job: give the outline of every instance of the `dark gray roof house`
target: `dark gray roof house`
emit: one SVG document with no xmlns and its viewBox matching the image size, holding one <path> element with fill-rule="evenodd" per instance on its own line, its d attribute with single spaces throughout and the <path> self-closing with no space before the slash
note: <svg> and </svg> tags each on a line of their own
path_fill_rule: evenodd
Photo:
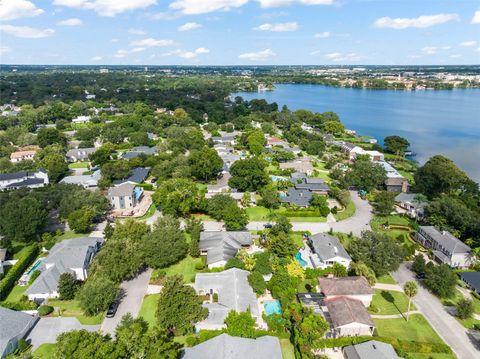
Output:
<svg viewBox="0 0 480 359">
<path fill-rule="evenodd" d="M 373 340 L 359 344 L 351 345 L 343 348 L 343 352 L 345 359 L 401 359 L 394 350 L 393 345 Z"/>
<path fill-rule="evenodd" d="M 249 231 L 206 231 L 201 232 L 199 245 L 202 252 L 207 254 L 207 265 L 210 267 L 223 266 L 230 258 L 234 258 L 240 248 L 250 246 L 252 243 L 252 237 Z"/>
<path fill-rule="evenodd" d="M 265 336 L 254 339 L 250 339 L 238 337 L 234 337 L 225 333 L 218 336 L 193 347 L 185 349 L 183 359 L 271 359 L 282 359 L 281 347 L 278 337 L 269 336 Z"/>
<path fill-rule="evenodd" d="M 465 283 L 470 287 L 472 291 L 474 291 L 478 294 L 480 294 L 480 272 L 460 272 L 459 275 L 461 280 Z"/>
<path fill-rule="evenodd" d="M 158 149 L 156 147 L 138 146 L 139 147 L 134 147 L 132 150 L 127 152 L 122 155 L 122 158 L 127 159 L 135 158 L 139 156 L 141 154 L 150 155 L 154 155 L 158 153 Z"/>
<path fill-rule="evenodd" d="M 0 190 L 12 190 L 25 187 L 32 188 L 42 187 L 49 184 L 49 180 L 47 172 L 42 169 L 40 169 L 35 172 L 20 171 L 20 172 L 0 174 Z"/>
<path fill-rule="evenodd" d="M 289 204 L 290 205 L 295 205 L 299 207 L 309 207 L 312 196 L 312 192 L 306 189 L 297 189 L 292 187 L 288 187 L 286 196 L 280 196 L 280 202 Z"/>
<path fill-rule="evenodd" d="M 22 312 L 9 309 L 0 306 L 0 358 L 4 358 L 9 354 L 15 351 L 18 341 L 24 338 L 35 324 L 39 318 Z"/>
<path fill-rule="evenodd" d="M 346 251 L 337 238 L 325 233 L 318 233 L 308 238 L 308 243 L 313 252 L 310 257 L 313 267 L 318 268 L 323 268 L 338 263 L 348 268 L 351 262 L 351 258 Z"/>
<path fill-rule="evenodd" d="M 93 147 L 91 148 L 82 148 L 72 149 L 68 151 L 67 150 L 66 157 L 69 162 L 85 161 L 89 159 L 89 155 L 95 153 L 97 149 L 97 148 Z"/>
<path fill-rule="evenodd" d="M 120 180 L 114 180 L 113 183 L 114 186 L 118 186 L 125 183 L 129 183 L 140 184 L 144 182 L 148 176 L 149 172 L 149 168 L 138 167 L 131 169 L 131 175 L 128 177 L 124 179 Z"/>
<path fill-rule="evenodd" d="M 315 193 L 320 193 L 324 194 L 328 193 L 329 189 L 329 186 L 325 183 L 323 179 L 319 178 L 315 178 L 307 177 L 300 183 L 296 183 L 295 185 L 296 189 L 303 189 L 308 190 Z"/>
</svg>

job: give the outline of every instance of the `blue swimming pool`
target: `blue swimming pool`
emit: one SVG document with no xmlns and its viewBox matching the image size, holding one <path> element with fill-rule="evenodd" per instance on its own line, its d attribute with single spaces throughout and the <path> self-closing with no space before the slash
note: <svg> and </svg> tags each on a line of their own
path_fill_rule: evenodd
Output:
<svg viewBox="0 0 480 359">
<path fill-rule="evenodd" d="M 270 177 L 273 182 L 276 182 L 287 181 L 287 178 L 285 177 L 273 175 L 270 176 Z"/>
<path fill-rule="evenodd" d="M 278 300 L 268 300 L 270 301 L 265 301 L 263 304 L 266 315 L 269 316 L 273 314 L 282 314 L 280 303 Z"/>
<path fill-rule="evenodd" d="M 27 273 L 27 275 L 31 275 L 37 268 L 38 270 L 38 268 L 42 262 L 42 259 L 39 259 L 31 268 Z"/>
<path fill-rule="evenodd" d="M 295 257 L 298 263 L 304 268 L 309 264 L 301 257 L 301 253 L 299 252 L 298 251 Z"/>
</svg>

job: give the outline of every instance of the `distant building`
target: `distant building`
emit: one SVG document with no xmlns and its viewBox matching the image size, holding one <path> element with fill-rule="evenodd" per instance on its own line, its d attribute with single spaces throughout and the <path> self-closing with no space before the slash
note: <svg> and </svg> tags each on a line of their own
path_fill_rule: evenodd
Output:
<svg viewBox="0 0 480 359">
<path fill-rule="evenodd" d="M 13 190 L 26 187 L 29 188 L 36 188 L 43 187 L 49 184 L 49 180 L 48 175 L 44 170 L 40 169 L 35 172 L 30 172 L 24 171 L 12 173 L 0 174 L 0 190 Z"/>
<path fill-rule="evenodd" d="M 13 163 L 17 163 L 26 160 L 33 160 L 35 155 L 38 152 L 35 150 L 27 150 L 23 151 L 19 151 L 11 153 L 10 157 L 10 161 Z"/>
<path fill-rule="evenodd" d="M 325 195 L 327 195 L 330 188 L 329 187 L 324 181 L 323 179 L 319 178 L 312 178 L 308 177 L 303 179 L 300 183 L 295 183 L 295 188 L 301 190 L 307 190 L 313 193 Z"/>
<path fill-rule="evenodd" d="M 319 288 L 319 292 L 323 294 L 327 300 L 339 297 L 349 297 L 360 301 L 366 307 L 370 306 L 373 296 L 374 291 L 370 286 L 365 278 L 361 276 L 352 276 L 348 277 L 322 277 L 318 278 Z"/>
<path fill-rule="evenodd" d="M 156 147 L 138 146 L 139 147 L 135 147 L 131 150 L 125 153 L 120 156 L 124 159 L 128 159 L 135 158 L 142 154 L 149 155 L 155 155 L 158 153 L 158 149 Z"/>
<path fill-rule="evenodd" d="M 471 248 L 447 231 L 438 231 L 434 226 L 421 226 L 415 234 L 415 239 L 426 248 L 431 249 L 435 260 L 440 263 L 448 265 L 453 268 L 466 269 L 474 262 L 474 258 L 471 252 Z"/>
<path fill-rule="evenodd" d="M 427 202 L 418 199 L 418 194 L 412 193 L 399 193 L 395 198 L 395 202 L 398 207 L 405 211 L 408 216 L 415 219 L 422 219 L 424 216 L 424 210 L 427 204 Z"/>
<path fill-rule="evenodd" d="M 29 300 L 40 302 L 48 298 L 56 298 L 59 296 L 58 287 L 58 282 L 62 273 L 70 273 L 78 280 L 85 281 L 88 275 L 88 269 L 95 255 L 100 248 L 103 241 L 101 238 L 83 237 L 63 241 L 56 244 L 50 250 L 48 255 L 41 263 L 38 268 L 41 272 L 40 276 L 28 287 L 25 293 L 28 295 Z"/>
<path fill-rule="evenodd" d="M 224 266 L 228 260 L 236 256 L 237 252 L 241 249 L 250 247 L 252 244 L 252 237 L 249 231 L 205 231 L 200 233 L 200 240 L 199 244 L 201 253 L 207 256 L 207 260 L 206 262 L 209 268 Z"/>
<path fill-rule="evenodd" d="M 226 135 L 220 137 L 216 136 L 212 137 L 212 141 L 215 143 L 220 144 L 228 144 L 232 146 L 235 144 L 236 140 L 234 135 Z"/>
<path fill-rule="evenodd" d="M 87 189 L 93 189 L 97 187 L 98 183 L 98 182 L 101 178 L 101 172 L 102 171 L 98 170 L 89 175 L 81 175 L 67 176 L 63 178 L 60 182 L 61 183 L 68 184 L 72 184 L 79 185 Z"/>
<path fill-rule="evenodd" d="M 72 162 L 87 161 L 89 160 L 89 156 L 97 151 L 97 148 L 93 147 L 91 148 L 81 148 L 68 150 L 66 154 L 67 161 Z"/>
<path fill-rule="evenodd" d="M 305 173 L 309 176 L 313 175 L 314 168 L 311 162 L 311 159 L 307 157 L 303 157 L 305 158 L 300 158 L 290 161 L 282 163 L 279 164 L 280 168 L 283 169 L 292 169 L 296 172 L 301 172 Z"/>
<path fill-rule="evenodd" d="M 16 350 L 19 340 L 24 339 L 28 333 L 34 326 L 38 320 L 38 317 L 27 314 L 20 311 L 16 311 L 9 309 L 0 306 L 0 358 L 5 358 L 8 354 L 12 353 Z"/>
<path fill-rule="evenodd" d="M 77 124 L 81 124 L 90 122 L 91 117 L 89 116 L 79 116 L 77 117 L 72 119 L 72 123 Z"/>
<path fill-rule="evenodd" d="M 126 182 L 114 187 L 110 187 L 108 191 L 108 198 L 112 207 L 116 210 L 132 210 L 140 201 L 142 197 L 143 193 L 143 189 L 139 187 L 136 187 L 136 184 Z"/>
<path fill-rule="evenodd" d="M 387 178 L 384 184 L 387 191 L 392 192 L 408 192 L 409 188 L 409 184 L 407 179 L 403 176 L 391 165 L 387 162 L 383 161 L 379 161 L 374 163 L 381 165 L 385 170 L 387 175 Z"/>
<path fill-rule="evenodd" d="M 190 348 L 186 348 L 182 359 L 247 359 L 282 359 L 282 355 L 280 343 L 278 337 L 270 336 L 263 336 L 255 339 L 251 339 L 231 336 L 225 333 L 222 334 Z"/>
<path fill-rule="evenodd" d="M 362 148 L 356 145 L 349 143 L 343 143 L 341 146 L 341 150 L 346 153 L 347 153 L 350 162 L 351 162 L 355 161 L 358 155 L 365 155 L 369 156 L 370 160 L 373 161 L 384 161 L 384 156 L 381 152 L 373 150 L 365 150 Z"/>
<path fill-rule="evenodd" d="M 347 346 L 342 349 L 343 354 L 345 359 L 402 359 L 397 354 L 395 350 L 392 345 L 374 340 L 373 340 L 359 344 Z"/>
</svg>

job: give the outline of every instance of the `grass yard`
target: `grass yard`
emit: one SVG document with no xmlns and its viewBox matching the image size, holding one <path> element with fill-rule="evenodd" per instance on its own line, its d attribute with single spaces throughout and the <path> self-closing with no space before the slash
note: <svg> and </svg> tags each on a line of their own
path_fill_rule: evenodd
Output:
<svg viewBox="0 0 480 359">
<path fill-rule="evenodd" d="M 10 302 L 19 302 L 27 289 L 28 289 L 29 286 L 23 286 L 15 285 L 5 300 L 5 301 Z"/>
<path fill-rule="evenodd" d="M 73 169 L 87 168 L 89 167 L 89 163 L 87 162 L 76 162 L 68 164 L 68 168 Z"/>
<path fill-rule="evenodd" d="M 408 353 L 408 357 L 412 359 L 456 359 L 455 355 L 451 354 L 433 353 Z"/>
<path fill-rule="evenodd" d="M 383 284 L 397 284 L 397 283 L 393 277 L 389 274 L 382 276 L 377 278 L 377 282 Z"/>
<path fill-rule="evenodd" d="M 267 221 L 274 220 L 271 215 L 282 215 L 288 210 L 283 206 L 278 209 L 274 210 L 270 210 L 264 207 L 260 206 L 250 207 L 246 208 L 246 212 L 248 216 L 250 221 Z M 287 217 L 292 222 L 326 222 L 326 217 L 302 217 L 299 211 L 299 217 Z"/>
<path fill-rule="evenodd" d="M 66 301 L 49 299 L 49 305 L 55 307 L 54 316 L 60 316 L 56 308 L 61 308 L 61 316 L 66 317 L 76 317 L 81 324 L 88 325 L 97 325 L 101 324 L 104 318 L 104 313 L 91 317 L 84 315 L 82 310 L 76 300 L 72 300 Z"/>
<path fill-rule="evenodd" d="M 143 317 L 143 319 L 149 323 L 149 328 L 151 329 L 155 326 L 156 322 L 156 320 L 155 315 L 158 301 L 160 294 L 153 294 L 149 295 L 146 295 L 143 300 L 139 313 L 139 316 Z"/>
<path fill-rule="evenodd" d="M 413 174 L 410 172 L 405 171 L 403 170 L 399 170 L 398 172 L 407 179 L 410 184 L 414 184 L 415 182 Z"/>
<path fill-rule="evenodd" d="M 84 234 L 80 233 L 76 233 L 72 231 L 68 231 L 66 232 L 65 232 L 61 235 L 57 237 L 56 238 L 57 242 L 68 239 L 78 238 L 83 237 L 88 235 L 88 233 Z"/>
<path fill-rule="evenodd" d="M 341 211 L 334 215 L 335 219 L 338 221 L 344 220 L 351 217 L 355 214 L 356 209 L 355 205 L 351 199 L 350 199 L 345 209 Z"/>
<path fill-rule="evenodd" d="M 303 233 L 305 232 L 292 232 L 291 237 L 292 237 L 294 241 L 296 246 L 299 247 L 303 247 Z"/>
<path fill-rule="evenodd" d="M 463 319 L 463 320 L 456 317 L 455 317 L 459 323 L 461 323 L 465 328 L 469 329 L 473 329 L 475 325 L 480 325 L 480 320 L 472 318 L 467 319 Z"/>
<path fill-rule="evenodd" d="M 280 341 L 280 343 L 282 354 L 283 359 L 295 359 L 294 348 L 292 344 L 289 339 L 285 338 L 281 338 Z"/>
<path fill-rule="evenodd" d="M 421 314 L 412 314 L 408 322 L 404 318 L 392 319 L 373 319 L 377 329 L 378 335 L 381 336 L 396 338 L 402 340 L 435 343 L 444 343 L 438 335 L 426 320 Z"/>
<path fill-rule="evenodd" d="M 56 344 L 48 343 L 44 343 L 39 346 L 33 353 L 33 357 L 35 358 L 44 359 L 49 359 L 54 357 L 54 353 L 56 348 Z"/>
<path fill-rule="evenodd" d="M 371 312 L 372 314 L 381 315 L 389 315 L 406 313 L 408 308 L 408 297 L 404 293 L 396 291 L 391 291 L 376 289 L 372 301 L 372 305 L 377 308 L 377 312 Z M 416 308 L 412 302 L 410 310 L 415 310 Z"/>
<path fill-rule="evenodd" d="M 195 279 L 196 271 L 195 267 L 196 263 L 198 263 L 203 260 L 200 258 L 195 258 L 188 256 L 176 264 L 169 267 L 162 269 L 157 270 L 153 272 L 152 277 L 155 278 L 158 271 L 165 271 L 167 276 L 171 276 L 179 274 L 183 276 L 185 282 L 189 283 L 193 283 Z"/>
<path fill-rule="evenodd" d="M 138 220 L 145 220 L 151 217 L 155 214 L 156 208 L 155 204 L 151 204 L 146 213 L 141 217 L 135 218 Z"/>
<path fill-rule="evenodd" d="M 441 299 L 443 305 L 448 306 L 456 306 L 459 300 L 463 298 L 463 296 L 461 292 L 457 289 L 455 289 L 455 294 L 451 298 Z M 473 300 L 474 311 L 475 313 L 480 314 L 480 301 L 477 297 L 471 296 L 472 302 Z"/>
</svg>

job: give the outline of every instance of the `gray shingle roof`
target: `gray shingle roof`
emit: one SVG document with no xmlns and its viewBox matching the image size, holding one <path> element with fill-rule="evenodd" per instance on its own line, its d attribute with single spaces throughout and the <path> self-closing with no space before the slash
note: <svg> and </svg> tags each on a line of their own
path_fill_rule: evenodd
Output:
<svg viewBox="0 0 480 359">
<path fill-rule="evenodd" d="M 284 203 L 294 204 L 301 207 L 305 207 L 309 206 L 311 198 L 312 198 L 312 192 L 308 190 L 304 189 L 297 189 L 291 187 L 287 189 L 287 196 L 285 197 L 280 197 L 280 201 Z"/>
<path fill-rule="evenodd" d="M 197 292 L 201 290 L 205 293 L 212 291 L 218 293 L 218 302 L 204 305 L 209 311 L 209 316 L 201 323 L 205 326 L 211 325 L 216 326 L 223 326 L 224 320 L 230 311 L 234 310 L 238 312 L 246 312 L 249 308 L 253 317 L 258 317 L 259 313 L 256 296 L 248 282 L 248 278 L 249 272 L 241 269 L 233 268 L 222 272 L 214 273 L 200 273 L 196 275 L 194 286 Z"/>
<path fill-rule="evenodd" d="M 373 294 L 373 290 L 370 286 L 365 278 L 360 276 L 352 276 L 350 277 L 332 277 L 334 278 L 320 277 L 318 280 L 320 288 L 321 293 L 327 296 L 346 295 L 366 295 Z"/>
<path fill-rule="evenodd" d="M 338 239 L 335 237 L 325 233 L 319 233 L 310 237 L 310 241 L 316 254 L 324 262 L 338 256 L 346 259 L 351 260 L 351 258 L 345 250 Z"/>
<path fill-rule="evenodd" d="M 385 343 L 373 340 L 359 344 L 348 346 L 343 349 L 344 352 L 347 359 L 401 359 L 396 353 L 392 345 Z"/>
<path fill-rule="evenodd" d="M 148 176 L 149 172 L 149 168 L 137 167 L 132 169 L 131 174 L 130 176 L 124 179 L 120 180 L 114 180 L 113 183 L 116 186 L 128 182 L 139 184 L 145 181 L 145 180 Z"/>
<path fill-rule="evenodd" d="M 186 348 L 183 359 L 271 359 L 282 359 L 280 343 L 278 337 L 268 336 L 260 337 L 256 339 L 250 339 L 231 336 L 225 333 L 191 348 Z"/>
<path fill-rule="evenodd" d="M 137 157 L 141 154 L 150 155 L 155 155 L 158 151 L 159 150 L 155 147 L 139 146 L 138 147 L 134 147 L 132 150 L 127 152 L 122 155 L 122 158 L 128 159 Z"/>
<path fill-rule="evenodd" d="M 83 160 L 88 159 L 90 154 L 96 152 L 97 148 L 92 147 L 90 148 L 84 148 L 72 149 L 68 151 L 67 150 L 66 157 L 69 158 L 74 158 L 78 160 Z"/>
<path fill-rule="evenodd" d="M 328 310 L 330 320 L 334 328 L 336 328 L 353 323 L 359 323 L 374 327 L 373 321 L 367 310 L 361 301 L 347 297 L 342 296 L 324 300 L 324 302 Z"/>
<path fill-rule="evenodd" d="M 476 290 L 477 293 L 480 293 L 480 272 L 462 272 L 460 273 L 459 274 L 460 278 Z"/>
<path fill-rule="evenodd" d="M 109 188 L 109 189 L 108 193 L 109 197 L 126 196 L 131 196 L 133 195 L 133 191 L 136 186 L 136 184 L 130 183 L 123 183 L 119 185 L 118 186 Z"/>
<path fill-rule="evenodd" d="M 0 181 L 7 180 L 20 179 L 24 177 L 28 176 L 28 172 L 24 171 L 20 171 L 18 172 L 10 173 L 0 174 Z"/>
<path fill-rule="evenodd" d="M 443 232 L 438 231 L 435 227 L 431 226 L 420 226 L 420 230 L 427 234 L 432 238 L 439 244 L 448 252 L 452 254 L 459 253 L 467 253 L 471 251 L 471 248 L 447 231 L 441 231 Z"/>
<path fill-rule="evenodd" d="M 247 231 L 205 231 L 200 233 L 200 251 L 207 251 L 207 265 L 218 262 L 223 260 L 227 260 L 235 256 L 240 248 L 243 246 L 247 246 L 252 244 L 252 235 Z"/>
<path fill-rule="evenodd" d="M 38 317 L 34 317 L 25 313 L 8 309 L 0 306 L 0 357 L 4 353 L 10 340 L 20 335 L 23 335 L 38 319 Z"/>
</svg>

